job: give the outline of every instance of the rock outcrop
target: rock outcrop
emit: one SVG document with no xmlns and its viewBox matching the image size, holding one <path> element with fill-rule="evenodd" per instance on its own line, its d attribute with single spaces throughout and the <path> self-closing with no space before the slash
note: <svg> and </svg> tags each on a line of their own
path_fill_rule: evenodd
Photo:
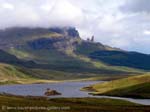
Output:
<svg viewBox="0 0 150 112">
<path fill-rule="evenodd" d="M 43 94 L 46 96 L 52 96 L 57 95 L 61 95 L 61 93 L 60 93 L 55 90 L 51 90 L 48 88 L 46 92 Z"/>
</svg>

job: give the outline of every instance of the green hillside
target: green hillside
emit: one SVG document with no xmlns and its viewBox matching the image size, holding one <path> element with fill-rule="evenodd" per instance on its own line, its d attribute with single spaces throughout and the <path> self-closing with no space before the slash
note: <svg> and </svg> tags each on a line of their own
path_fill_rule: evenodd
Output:
<svg viewBox="0 0 150 112">
<path fill-rule="evenodd" d="M 24 73 L 24 72 L 20 70 L 16 67 L 11 65 L 0 63 L 0 84 L 7 84 L 18 83 L 22 81 L 29 80 L 34 80 L 34 78 L 29 75 Z"/>
<path fill-rule="evenodd" d="M 36 50 L 29 49 L 28 52 L 30 55 L 28 59 L 26 58 L 17 58 L 19 55 L 15 49 L 12 51 L 16 53 L 16 56 L 10 54 L 2 50 L 0 50 L 0 55 L 1 55 L 0 59 L 1 65 L 1 73 L 2 75 L 0 76 L 1 80 L 1 84 L 16 83 L 29 83 L 58 81 L 67 80 L 80 80 L 78 79 L 94 80 L 113 79 L 125 77 L 130 74 L 141 73 L 140 71 L 132 69 L 126 68 L 128 69 L 116 67 L 108 67 L 104 64 L 92 61 L 87 58 L 79 57 L 73 57 L 64 54 L 55 50 L 52 51 L 54 52 L 50 52 L 50 50 L 40 50 L 42 51 Z M 34 58 L 31 59 L 31 55 L 34 55 Z M 19 53 L 23 54 L 23 50 L 19 52 Z M 45 51 L 44 52 L 44 53 L 41 52 Z"/>
<path fill-rule="evenodd" d="M 58 51 L 55 49 L 37 49 L 27 48 L 23 47 L 25 48 L 16 49 L 14 48 L 9 50 L 10 53 L 15 55 L 19 58 L 27 61 L 30 60 L 31 60 L 37 63 L 38 65 L 39 63 L 41 68 L 42 66 L 49 69 L 57 70 L 67 72 L 83 73 L 100 74 L 111 74 L 109 75 L 117 74 L 115 75 L 124 74 L 137 74 L 142 72 L 142 71 L 135 69 L 128 68 L 122 67 L 109 66 L 99 61 L 95 61 L 85 56 L 79 55 L 77 55 L 73 53 L 69 55 L 66 54 Z"/>
<path fill-rule="evenodd" d="M 121 49 L 114 48 L 104 45 L 100 43 L 91 42 L 83 41 L 78 45 L 77 44 L 76 48 L 75 52 L 78 54 L 88 56 L 92 53 L 96 51 L 102 51 L 100 50 L 104 51 L 102 50 L 114 51 L 118 51 Z"/>
<path fill-rule="evenodd" d="M 93 59 L 101 61 L 106 64 L 114 66 L 124 66 L 134 68 L 148 70 L 150 70 L 150 55 L 148 54 L 144 54 L 136 52 L 120 51 L 114 51 L 103 50 L 99 51 L 95 51 L 89 54 L 89 57 Z"/>
<path fill-rule="evenodd" d="M 62 80 L 67 79 L 65 80 L 80 79 L 88 79 L 86 78 L 95 79 L 104 79 L 101 77 L 105 77 L 105 79 L 109 79 L 119 77 L 119 78 L 128 76 L 129 75 L 141 74 L 146 72 L 138 69 L 121 66 L 114 66 L 108 65 L 101 61 L 90 58 L 89 55 L 95 51 L 104 50 L 112 51 L 116 50 L 118 51 L 119 49 L 109 47 L 102 44 L 101 43 L 89 42 L 82 40 L 78 32 L 75 28 L 67 27 L 63 28 L 11 28 L 0 31 L 0 56 L 1 54 L 0 61 L 2 63 L 4 63 L 21 68 L 25 74 L 34 78 L 45 80 L 45 79 L 50 80 Z"/>
<path fill-rule="evenodd" d="M 98 95 L 105 95 L 118 96 L 131 97 L 146 98 L 150 98 L 150 75 L 149 73 L 147 74 L 136 76 L 134 76 L 127 78 L 117 80 L 106 82 L 99 84 L 91 85 L 93 86 L 83 88 L 83 90 L 92 90 L 97 91 L 91 94 Z"/>
<path fill-rule="evenodd" d="M 68 80 L 78 80 L 85 79 L 90 80 L 91 76 L 88 74 L 83 74 L 85 75 L 75 73 L 71 73 L 67 72 L 59 71 L 44 69 L 45 70 L 41 69 L 33 69 L 22 67 L 15 66 L 7 64 L 1 63 L 0 64 L 0 84 L 19 84 L 36 83 L 45 83 L 56 82 Z M 105 78 L 105 76 L 101 76 L 100 78 Z M 96 77 L 96 75 L 94 76 L 93 74 L 93 78 L 94 77 Z"/>
</svg>

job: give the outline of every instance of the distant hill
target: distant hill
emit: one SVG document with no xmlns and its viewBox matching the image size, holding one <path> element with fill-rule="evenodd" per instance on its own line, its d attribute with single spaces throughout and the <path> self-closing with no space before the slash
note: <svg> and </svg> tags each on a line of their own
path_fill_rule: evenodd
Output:
<svg viewBox="0 0 150 112">
<path fill-rule="evenodd" d="M 96 51 L 92 53 L 89 54 L 89 57 L 93 59 L 99 60 L 107 64 L 115 66 L 125 66 L 135 68 L 141 69 L 150 70 L 150 55 L 140 53 L 136 52 L 119 51 L 108 51 L 104 50 L 106 51 Z"/>
</svg>

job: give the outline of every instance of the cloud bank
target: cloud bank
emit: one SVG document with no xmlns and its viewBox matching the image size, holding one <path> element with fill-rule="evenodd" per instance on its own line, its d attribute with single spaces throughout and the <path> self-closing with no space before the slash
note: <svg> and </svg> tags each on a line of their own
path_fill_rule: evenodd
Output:
<svg viewBox="0 0 150 112">
<path fill-rule="evenodd" d="M 123 49 L 142 52 L 146 53 L 150 53 L 150 47 L 148 47 L 150 44 L 150 6 L 149 8 L 150 0 L 22 0 L 0 0 L 0 28 L 3 29 L 9 27 L 21 26 L 26 27 L 49 27 L 58 26 L 62 27 L 67 26 L 74 26 L 79 30 L 81 37 L 85 39 L 90 36 L 95 35 L 96 40 L 105 44 L 115 47 L 119 47 Z"/>
</svg>

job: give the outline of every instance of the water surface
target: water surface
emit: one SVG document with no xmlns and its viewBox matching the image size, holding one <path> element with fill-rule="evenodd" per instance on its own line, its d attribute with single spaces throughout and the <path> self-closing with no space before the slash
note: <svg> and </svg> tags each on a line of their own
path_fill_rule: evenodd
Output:
<svg viewBox="0 0 150 112">
<path fill-rule="evenodd" d="M 126 98 L 118 97 L 102 96 L 93 96 L 88 94 L 88 92 L 82 91 L 80 91 L 80 88 L 91 85 L 91 84 L 100 83 L 100 82 L 102 83 L 103 81 L 82 81 L 80 82 L 66 82 L 58 83 L 42 84 L 34 84 L 22 85 L 16 84 L 18 85 L 4 85 L 0 86 L 0 90 L 1 94 L 3 92 L 12 94 L 17 95 L 21 95 L 26 96 L 30 95 L 31 96 L 44 96 L 44 93 L 46 90 L 48 88 L 56 90 L 61 93 L 62 93 L 62 95 L 56 96 L 49 96 L 53 98 L 58 97 L 64 97 L 68 98 L 73 97 L 89 97 L 104 98 L 121 99 L 129 101 L 136 103 L 147 105 L 150 105 L 150 99 L 138 99 Z"/>
</svg>

